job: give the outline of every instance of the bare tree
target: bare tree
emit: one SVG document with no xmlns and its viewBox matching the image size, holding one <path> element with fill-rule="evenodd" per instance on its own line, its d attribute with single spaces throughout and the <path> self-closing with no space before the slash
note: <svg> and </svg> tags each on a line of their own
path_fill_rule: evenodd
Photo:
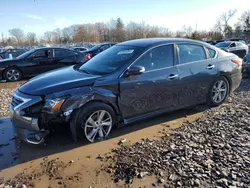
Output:
<svg viewBox="0 0 250 188">
<path fill-rule="evenodd" d="M 58 28 L 54 30 L 55 39 L 55 43 L 59 44 L 60 43 L 62 42 L 62 33 L 60 29 Z"/>
<path fill-rule="evenodd" d="M 235 10 L 230 10 L 226 12 L 223 12 L 220 16 L 220 17 L 216 22 L 215 27 L 217 31 L 222 32 L 222 33 L 224 36 L 230 32 L 227 31 L 231 30 L 229 23 L 230 19 L 232 19 L 235 15 L 237 13 L 237 9 L 233 9 Z"/>
<path fill-rule="evenodd" d="M 15 38 L 17 41 L 19 45 L 20 45 L 24 37 L 24 33 L 21 29 L 17 28 L 13 28 L 15 29 L 10 29 L 9 32 L 11 36 L 15 37 Z"/>
<path fill-rule="evenodd" d="M 52 43 L 53 34 L 54 33 L 50 31 L 46 31 L 44 34 L 44 39 L 48 44 Z"/>
<path fill-rule="evenodd" d="M 188 26 L 188 28 L 185 24 L 183 27 L 183 29 L 187 38 L 190 38 L 192 36 L 192 32 L 193 30 L 191 26 Z"/>
<path fill-rule="evenodd" d="M 36 38 L 36 34 L 34 32 L 31 32 L 27 33 L 27 38 L 29 45 L 32 45 L 32 47 L 35 43 Z"/>
</svg>

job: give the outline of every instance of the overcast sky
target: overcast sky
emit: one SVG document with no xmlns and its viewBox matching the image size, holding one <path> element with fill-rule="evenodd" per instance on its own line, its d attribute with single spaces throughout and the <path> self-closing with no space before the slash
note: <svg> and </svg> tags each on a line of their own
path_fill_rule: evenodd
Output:
<svg viewBox="0 0 250 188">
<path fill-rule="evenodd" d="M 56 28 L 62 28 L 74 24 L 101 22 L 106 22 L 113 18 L 115 19 L 121 17 L 125 24 L 131 21 L 139 22 L 144 21 L 149 24 L 165 27 L 173 31 L 181 30 L 183 25 L 190 26 L 195 28 L 197 23 L 198 30 L 208 30 L 213 27 L 217 19 L 221 13 L 230 9 L 237 9 L 238 11 L 236 17 L 229 23 L 232 25 L 236 22 L 241 13 L 250 9 L 250 0 L 95 0 L 91 1 L 87 0 L 1 0 L 0 2 L 1 6 L 0 11 L 1 20 L 0 33 L 8 34 L 8 30 L 12 28 L 20 28 L 26 32 L 32 31 L 40 35 L 42 35 L 44 31 L 53 30 Z"/>
</svg>

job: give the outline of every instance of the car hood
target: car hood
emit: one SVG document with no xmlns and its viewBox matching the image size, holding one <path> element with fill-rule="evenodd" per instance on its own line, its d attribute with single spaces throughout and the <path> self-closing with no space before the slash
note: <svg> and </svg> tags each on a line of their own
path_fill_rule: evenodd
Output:
<svg viewBox="0 0 250 188">
<path fill-rule="evenodd" d="M 92 75 L 81 72 L 78 71 L 74 69 L 74 66 L 70 66 L 72 67 L 68 67 L 59 69 L 42 74 L 34 78 L 27 82 L 19 88 L 20 91 L 27 94 L 34 95 L 44 95 L 61 91 L 74 88 L 81 87 L 93 84 L 96 79 L 100 77 L 101 76 Z"/>
</svg>

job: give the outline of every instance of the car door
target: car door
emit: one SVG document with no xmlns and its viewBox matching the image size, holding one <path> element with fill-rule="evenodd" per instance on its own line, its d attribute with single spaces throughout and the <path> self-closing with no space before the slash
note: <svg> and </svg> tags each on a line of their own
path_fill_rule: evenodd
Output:
<svg viewBox="0 0 250 188">
<path fill-rule="evenodd" d="M 176 45 L 179 58 L 179 64 L 177 65 L 179 72 L 179 76 L 181 88 L 179 94 L 179 104 L 181 108 L 186 107 L 192 105 L 198 104 L 206 101 L 207 94 L 210 86 L 217 76 L 217 64 L 215 59 L 209 57 L 209 52 L 204 46 L 196 44 L 184 43 L 180 43 Z M 216 55 L 214 50 L 210 49 L 212 54 L 211 57 Z"/>
<path fill-rule="evenodd" d="M 175 107 L 178 103 L 178 69 L 174 65 L 174 49 L 172 44 L 155 47 L 148 51 L 132 64 L 142 66 L 145 68 L 145 72 L 140 75 L 132 76 L 122 76 L 120 79 L 120 87 L 119 106 L 122 113 L 123 118 L 129 118 L 140 115 L 167 108 L 171 109 Z"/>
<path fill-rule="evenodd" d="M 238 55 L 238 50 L 236 44 L 236 42 L 232 42 L 229 46 L 229 47 L 228 51 L 237 55 Z"/>
<path fill-rule="evenodd" d="M 60 49 L 56 49 L 54 50 L 55 52 L 55 56 L 53 60 L 53 67 L 56 68 L 61 68 L 66 66 L 70 66 L 78 63 L 76 56 L 77 56 L 77 52 L 69 51 L 71 50 Z"/>
<path fill-rule="evenodd" d="M 40 49 L 38 50 L 37 50 L 32 54 L 25 60 L 25 65 L 22 69 L 25 73 L 26 74 L 32 76 L 45 72 L 46 72 L 52 69 L 51 64 L 52 66 L 53 54 L 53 50 L 51 49 Z"/>
</svg>

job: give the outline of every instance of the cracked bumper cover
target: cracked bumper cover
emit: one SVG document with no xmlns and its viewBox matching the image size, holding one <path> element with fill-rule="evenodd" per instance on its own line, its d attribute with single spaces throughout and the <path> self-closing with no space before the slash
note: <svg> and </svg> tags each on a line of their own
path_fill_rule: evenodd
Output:
<svg viewBox="0 0 250 188">
<path fill-rule="evenodd" d="M 20 104 L 14 105 L 13 102 L 10 106 L 10 111 L 12 124 L 16 132 L 16 137 L 22 141 L 32 144 L 40 144 L 44 142 L 44 138 L 47 134 L 48 132 L 41 131 L 39 127 L 38 120 L 38 118 L 30 117 L 25 116 L 24 109 L 42 100 L 41 99 L 41 98 L 37 96 L 31 96 L 25 95 L 21 93 L 18 91 L 16 91 L 13 97 L 15 100 L 22 101 Z"/>
</svg>

